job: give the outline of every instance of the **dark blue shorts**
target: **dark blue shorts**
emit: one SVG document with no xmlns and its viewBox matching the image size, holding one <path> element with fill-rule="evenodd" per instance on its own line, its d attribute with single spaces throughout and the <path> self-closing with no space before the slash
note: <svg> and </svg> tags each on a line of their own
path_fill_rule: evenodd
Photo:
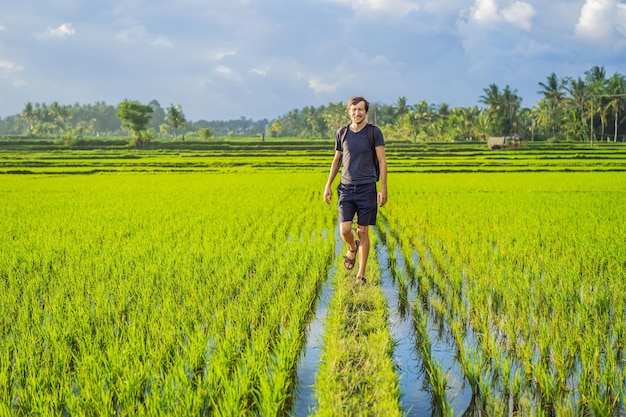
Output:
<svg viewBox="0 0 626 417">
<path fill-rule="evenodd" d="M 363 226 L 375 225 L 377 214 L 377 194 L 376 183 L 357 185 L 348 185 L 340 183 L 338 187 L 338 198 L 339 220 L 341 222 L 353 221 L 355 214 L 357 215 L 357 224 Z"/>
</svg>

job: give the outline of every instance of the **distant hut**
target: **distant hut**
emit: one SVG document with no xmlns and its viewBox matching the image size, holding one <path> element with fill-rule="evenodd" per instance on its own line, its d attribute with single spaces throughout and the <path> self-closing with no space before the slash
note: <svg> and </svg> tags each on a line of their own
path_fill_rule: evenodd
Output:
<svg viewBox="0 0 626 417">
<path fill-rule="evenodd" d="M 490 150 L 501 149 L 507 147 L 519 147 L 520 137 L 516 134 L 511 136 L 491 137 L 488 138 L 488 146 Z"/>
<path fill-rule="evenodd" d="M 490 150 L 500 149 L 504 147 L 506 142 L 504 135 L 499 137 L 489 137 L 488 140 L 488 146 Z"/>
</svg>

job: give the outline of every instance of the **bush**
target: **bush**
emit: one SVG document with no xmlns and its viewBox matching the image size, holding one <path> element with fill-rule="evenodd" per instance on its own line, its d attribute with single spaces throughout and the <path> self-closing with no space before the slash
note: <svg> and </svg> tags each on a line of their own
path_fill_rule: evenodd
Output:
<svg viewBox="0 0 626 417">
<path fill-rule="evenodd" d="M 200 140 L 210 140 L 213 136 L 213 131 L 209 128 L 200 128 L 198 131 L 198 133 Z"/>
</svg>

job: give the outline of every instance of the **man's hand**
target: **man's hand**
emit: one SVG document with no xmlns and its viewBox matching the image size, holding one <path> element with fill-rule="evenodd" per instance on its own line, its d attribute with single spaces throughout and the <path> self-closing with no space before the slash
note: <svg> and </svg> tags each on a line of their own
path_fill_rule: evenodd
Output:
<svg viewBox="0 0 626 417">
<path fill-rule="evenodd" d="M 381 207 L 385 205 L 387 201 L 387 188 L 382 186 L 378 193 L 377 199 L 379 204 Z"/>
<path fill-rule="evenodd" d="M 331 187 L 327 185 L 325 188 L 324 193 L 324 202 L 329 206 L 332 198 L 332 192 Z"/>
</svg>

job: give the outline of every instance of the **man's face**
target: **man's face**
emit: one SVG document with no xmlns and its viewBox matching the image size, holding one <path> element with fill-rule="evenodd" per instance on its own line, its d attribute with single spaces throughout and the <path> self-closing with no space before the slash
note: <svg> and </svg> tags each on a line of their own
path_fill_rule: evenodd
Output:
<svg viewBox="0 0 626 417">
<path fill-rule="evenodd" d="M 349 114 L 351 119 L 353 123 L 358 124 L 364 121 L 366 116 L 365 103 L 363 100 L 355 104 L 350 105 L 349 110 Z"/>
</svg>

